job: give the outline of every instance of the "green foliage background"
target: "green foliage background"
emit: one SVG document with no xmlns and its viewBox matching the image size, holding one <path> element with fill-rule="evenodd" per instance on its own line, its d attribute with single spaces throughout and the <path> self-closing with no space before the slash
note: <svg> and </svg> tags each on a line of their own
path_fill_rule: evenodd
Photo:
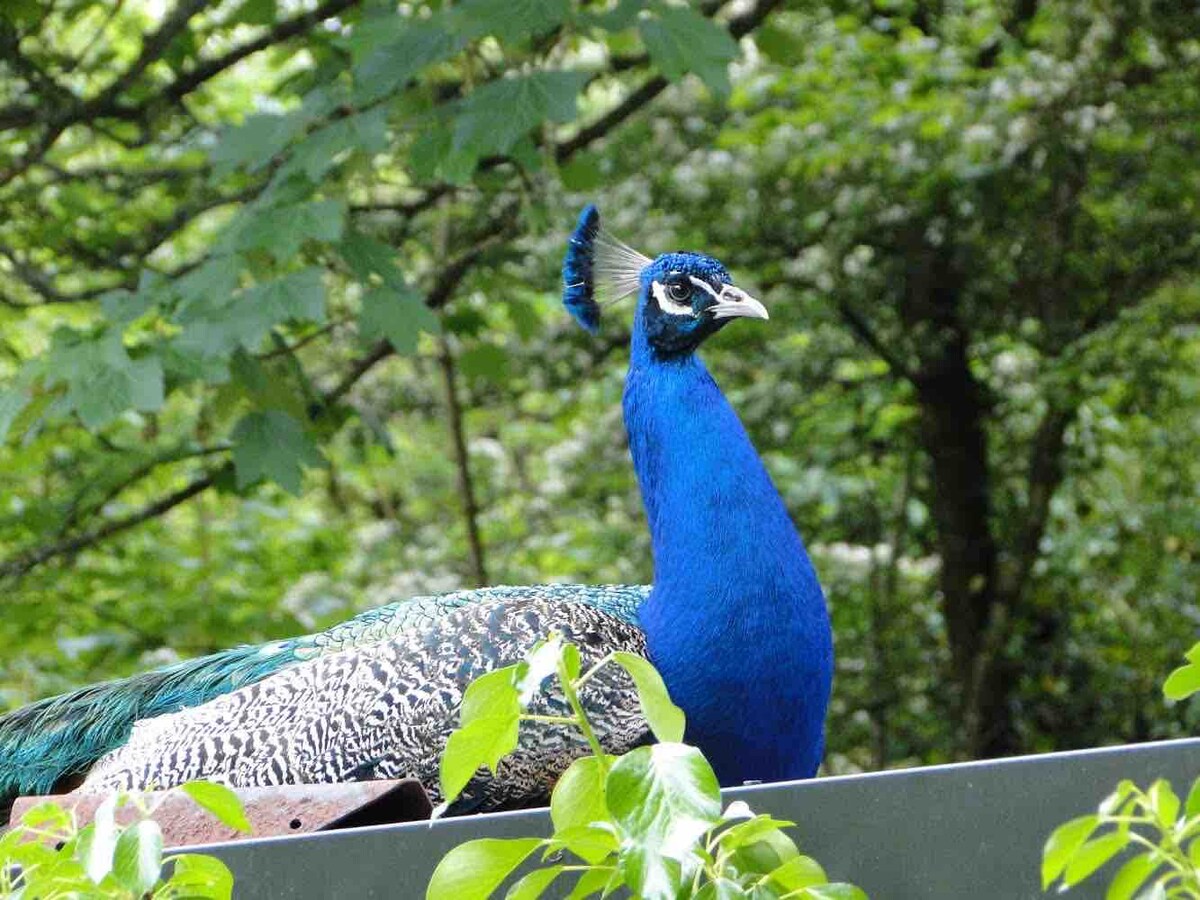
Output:
<svg viewBox="0 0 1200 900">
<path fill-rule="evenodd" d="M 594 199 L 614 231 L 647 254 L 686 246 L 717 254 L 772 311 L 770 324 L 728 328 L 704 354 L 753 435 L 814 555 L 833 613 L 839 653 L 827 767 L 837 771 L 1154 738 L 1190 732 L 1196 714 L 1160 700 L 1159 678 L 1193 641 L 1200 581 L 1200 283 L 1200 17 L 1185 4 L 1107 0 L 874 0 L 671 3 L 471 0 L 450 4 L 271 0 L 17 0 L 0 11 L 0 706 L 177 658 L 319 628 L 370 605 L 474 583 L 649 581 L 649 544 L 618 414 L 629 307 L 610 307 L 598 339 L 580 333 L 559 309 L 558 259 L 579 208 Z"/>
</svg>

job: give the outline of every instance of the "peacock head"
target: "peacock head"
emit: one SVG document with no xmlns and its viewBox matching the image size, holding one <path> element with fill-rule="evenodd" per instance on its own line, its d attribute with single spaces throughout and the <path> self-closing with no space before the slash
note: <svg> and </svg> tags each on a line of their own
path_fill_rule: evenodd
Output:
<svg viewBox="0 0 1200 900">
<path fill-rule="evenodd" d="M 707 338 L 735 318 L 769 318 L 764 305 L 735 286 L 725 266 L 711 256 L 687 251 L 666 252 L 652 261 L 602 230 L 597 209 L 590 204 L 582 213 L 569 242 L 563 266 L 564 304 L 586 330 L 597 331 L 602 306 L 636 292 L 638 296 L 634 333 L 658 359 L 668 359 L 689 355 Z"/>
</svg>

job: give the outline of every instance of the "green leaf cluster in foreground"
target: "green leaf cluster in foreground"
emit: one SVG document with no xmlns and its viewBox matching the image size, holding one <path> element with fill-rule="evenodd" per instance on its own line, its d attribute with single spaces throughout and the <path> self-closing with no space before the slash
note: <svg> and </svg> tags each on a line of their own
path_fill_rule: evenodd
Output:
<svg viewBox="0 0 1200 900">
<path fill-rule="evenodd" d="M 1183 804 L 1167 781 L 1159 778 L 1145 792 L 1126 779 L 1099 806 L 1095 814 L 1077 817 L 1056 828 L 1048 838 L 1043 851 L 1042 880 L 1044 890 L 1057 882 L 1060 892 L 1085 881 L 1109 862 L 1131 849 L 1113 876 L 1106 893 L 1106 900 L 1186 898 L 1200 900 L 1200 785 L 1200 778 L 1195 780 Z M 1196 644 L 1186 653 L 1188 664 L 1173 671 L 1162 687 L 1165 695 L 1170 700 L 1183 700 L 1200 690 L 1200 644 Z"/>
<path fill-rule="evenodd" d="M 1184 804 L 1165 780 L 1159 779 L 1145 792 L 1130 781 L 1124 781 L 1101 803 L 1096 813 L 1073 819 L 1054 829 L 1043 848 L 1042 879 L 1044 889 L 1058 882 L 1061 891 L 1081 883 L 1126 850 L 1134 850 L 1115 871 L 1105 896 L 1107 900 L 1130 900 L 1142 898 L 1200 898 L 1200 802 L 1200 778 L 1193 785 Z"/>
<path fill-rule="evenodd" d="M 51 802 L 42 803 L 25 813 L 18 824 L 0 837 L 0 899 L 80 897 L 116 900 L 191 898 L 195 900 L 230 900 L 234 879 L 226 864 L 212 856 L 188 853 L 164 855 L 162 830 L 153 817 L 154 810 L 139 793 L 113 793 L 97 809 L 92 821 L 80 827 L 74 813 Z M 190 782 L 181 788 L 191 799 L 222 822 L 241 831 L 250 831 L 241 802 L 229 788 L 209 782 Z M 128 826 L 118 823 L 118 809 L 133 807 L 138 818 Z"/>
<path fill-rule="evenodd" d="M 554 832 L 549 838 L 485 839 L 470 841 L 452 850 L 439 864 L 428 887 L 426 900 L 485 900 L 508 883 L 505 900 L 533 900 L 554 887 L 554 896 L 577 898 L 609 895 L 622 887 L 643 900 L 770 898 L 866 898 L 863 892 L 852 885 L 830 883 L 820 864 L 801 853 L 784 831 L 794 823 L 756 814 L 741 800 L 723 807 L 716 775 L 698 749 L 681 743 L 685 725 L 682 711 L 671 702 L 660 676 L 646 659 L 624 651 L 611 654 L 583 673 L 577 648 L 553 636 L 533 649 L 521 663 L 486 674 L 471 685 L 464 698 L 460 728 L 452 735 L 442 759 L 441 780 L 446 803 L 451 803 L 481 766 L 496 771 L 515 748 L 522 720 L 534 727 L 573 727 L 580 731 L 594 752 L 575 761 L 560 778 L 550 798 Z M 638 748 L 618 758 L 606 755 L 595 736 L 579 698 L 581 687 L 607 665 L 620 665 L 634 681 L 645 718 L 659 743 Z M 573 715 L 545 716 L 525 712 L 548 678 L 556 677 Z"/>
</svg>

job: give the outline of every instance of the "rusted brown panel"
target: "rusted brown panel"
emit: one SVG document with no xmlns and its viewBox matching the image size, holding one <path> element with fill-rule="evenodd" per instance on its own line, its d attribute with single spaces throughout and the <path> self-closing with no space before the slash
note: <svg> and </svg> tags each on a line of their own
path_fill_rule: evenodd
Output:
<svg viewBox="0 0 1200 900">
<path fill-rule="evenodd" d="M 432 807 L 420 783 L 413 779 L 372 781 L 327 785 L 297 785 L 236 789 L 253 830 L 248 836 L 224 825 L 180 791 L 148 792 L 142 795 L 154 818 L 161 825 L 167 846 L 193 845 L 227 841 L 248 837 L 268 837 L 374 824 L 388 824 L 429 818 Z M 81 825 L 90 821 L 107 794 L 78 791 L 62 795 L 20 797 L 13 804 L 10 822 L 14 824 L 30 808 L 49 799 L 74 812 Z M 139 817 L 135 808 L 127 807 L 118 811 L 118 821 L 126 825 Z"/>
</svg>

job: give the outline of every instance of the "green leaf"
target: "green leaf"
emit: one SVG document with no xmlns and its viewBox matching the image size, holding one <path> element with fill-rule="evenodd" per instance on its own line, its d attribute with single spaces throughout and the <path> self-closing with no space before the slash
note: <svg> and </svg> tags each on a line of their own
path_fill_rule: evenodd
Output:
<svg viewBox="0 0 1200 900">
<path fill-rule="evenodd" d="M 683 711 L 672 702 L 662 678 L 650 662 L 641 656 L 624 651 L 614 653 L 614 660 L 625 669 L 634 681 L 643 713 L 656 738 L 663 742 L 678 742 L 683 740 L 685 728 L 685 717 Z"/>
<path fill-rule="evenodd" d="M 1124 863 L 1113 878 L 1105 894 L 1105 900 L 1133 900 L 1142 884 L 1153 874 L 1160 864 L 1151 853 L 1147 852 L 1133 857 Z"/>
<path fill-rule="evenodd" d="M 277 14 L 277 7 L 276 0 L 246 0 L 234 11 L 233 18 L 248 25 L 274 25 Z"/>
<path fill-rule="evenodd" d="M 730 89 L 728 66 L 738 55 L 738 45 L 724 28 L 687 6 L 663 6 L 658 7 L 658 16 L 640 21 L 640 33 L 653 62 L 669 81 L 679 81 L 688 71 L 697 74 L 715 95 L 722 98 L 728 96 Z"/>
<path fill-rule="evenodd" d="M 1131 780 L 1122 780 L 1118 785 L 1117 789 L 1102 801 L 1098 807 L 1098 811 L 1103 817 L 1118 815 L 1123 811 L 1128 804 L 1137 802 L 1135 797 L 1136 787 Z"/>
<path fill-rule="evenodd" d="M 510 840 L 494 839 L 473 840 L 455 847 L 437 865 L 426 892 L 426 900 L 486 900 L 522 862 L 543 843 L 537 837 Z"/>
<path fill-rule="evenodd" d="M 513 885 L 505 895 L 506 900 L 535 900 L 542 895 L 549 886 L 563 872 L 563 866 L 559 865 L 535 870 L 526 875 Z"/>
<path fill-rule="evenodd" d="M 1200 776 L 1192 784 L 1186 799 L 1184 808 L 1186 818 L 1191 819 L 1197 818 L 1200 814 Z"/>
<path fill-rule="evenodd" d="M 340 119 L 310 134 L 301 141 L 292 154 L 289 165 L 303 172 L 310 182 L 318 183 L 343 153 L 356 152 L 370 156 L 380 152 L 387 147 L 387 107 L 381 106 L 374 109 Z"/>
<path fill-rule="evenodd" d="M 115 819 L 118 795 L 114 793 L 109 795 L 98 807 L 94 815 L 92 824 L 81 829 L 75 851 L 75 857 L 84 866 L 87 876 L 98 885 L 113 868 L 113 859 L 119 832 Z"/>
<path fill-rule="evenodd" d="M 347 232 L 339 246 L 339 250 L 345 262 L 357 278 L 367 286 L 374 284 L 376 279 L 386 285 L 398 290 L 408 290 L 408 285 L 396 261 L 396 252 L 393 248 L 371 236 L 352 228 Z"/>
<path fill-rule="evenodd" d="M 661 743 L 638 748 L 620 758 L 610 771 L 606 785 L 607 807 L 622 832 L 622 857 L 626 879 L 632 889 L 646 898 L 673 897 L 678 885 L 680 862 L 690 854 L 701 836 L 720 821 L 720 793 L 716 777 L 708 763 L 696 748 L 676 743 Z"/>
<path fill-rule="evenodd" d="M 615 32 L 630 28 L 635 25 L 641 12 L 646 8 L 647 4 L 642 0 L 619 0 L 612 8 L 600 10 L 590 10 L 577 13 L 577 18 L 582 24 L 594 26 L 607 32 Z"/>
<path fill-rule="evenodd" d="M 435 17 L 428 20 L 418 21 L 396 15 L 376 18 L 364 32 L 377 31 L 369 37 L 363 60 L 354 68 L 355 92 L 354 99 L 357 105 L 365 105 L 393 92 L 428 66 L 449 58 L 459 52 L 468 42 L 467 35 L 448 32 L 442 19 Z"/>
<path fill-rule="evenodd" d="M 32 806 L 21 816 L 20 823 L 23 827 L 47 830 L 54 830 L 69 829 L 72 825 L 72 819 L 70 814 L 58 804 L 51 801 L 45 801 Z"/>
<path fill-rule="evenodd" d="M 243 804 L 234 791 L 228 787 L 214 782 L 204 781 L 193 781 L 181 785 L 180 789 L 190 797 L 194 802 L 217 818 L 222 824 L 244 833 L 250 833 L 251 827 L 245 815 Z"/>
<path fill-rule="evenodd" d="M 142 819 L 122 832 L 116 843 L 113 865 L 113 876 L 137 897 L 149 892 L 158 881 L 162 864 L 163 836 L 159 824 L 151 819 Z"/>
<path fill-rule="evenodd" d="M 306 414 L 305 400 L 289 379 L 274 371 L 269 371 L 262 361 L 240 349 L 232 356 L 230 364 L 230 375 L 256 409 L 264 410 L 278 409 L 298 419 Z"/>
<path fill-rule="evenodd" d="M 238 285 L 239 265 L 235 257 L 227 255 L 219 255 L 213 257 L 198 267 L 174 280 L 170 286 L 172 292 L 181 299 L 180 311 L 186 310 L 192 303 L 210 303 L 223 304 L 232 296 Z"/>
<path fill-rule="evenodd" d="M 453 732 L 448 740 L 440 762 L 440 781 L 443 797 L 446 802 L 453 800 L 467 785 L 478 769 L 485 766 L 495 772 L 501 759 L 514 751 L 517 746 L 519 730 L 518 718 L 500 713 L 499 715 L 484 715 L 473 719 L 466 725 Z"/>
<path fill-rule="evenodd" d="M 503 382 L 508 369 L 508 355 L 502 348 L 489 344 L 477 344 L 462 351 L 458 358 L 458 368 L 466 375 L 497 383 Z"/>
<path fill-rule="evenodd" d="M 100 298 L 100 305 L 105 317 L 111 324 L 126 325 L 141 317 L 155 305 L 156 299 L 153 291 L 141 291 L 134 293 L 120 288 L 103 294 Z"/>
<path fill-rule="evenodd" d="M 467 154 L 473 159 L 509 151 L 521 137 L 545 121 L 566 122 L 575 118 L 577 97 L 589 79 L 587 73 L 574 71 L 541 71 L 510 78 L 504 78 L 482 85 L 466 98 L 456 119 L 452 146 L 454 150 Z"/>
<path fill-rule="evenodd" d="M 491 671 L 473 680 L 465 691 L 460 712 L 460 725 L 464 726 L 477 719 L 489 716 L 505 716 L 517 718 L 520 712 L 519 694 L 514 682 L 519 665 L 512 665 Z"/>
<path fill-rule="evenodd" d="M 76 410 L 85 426 L 94 430 L 107 424 L 131 407 L 133 400 L 132 380 L 126 369 L 89 369 L 90 378 L 82 375 L 71 382 L 67 396 L 67 404 Z"/>
<path fill-rule="evenodd" d="M 801 896 L 813 900 L 868 900 L 867 894 L 859 888 L 851 884 L 841 883 L 831 883 L 823 885 L 814 885 L 807 888 Z"/>
<path fill-rule="evenodd" d="M 755 814 L 746 802 L 741 800 L 737 800 L 730 803 L 722 813 L 722 819 L 729 821 L 755 818 Z"/>
<path fill-rule="evenodd" d="M 1043 849 L 1042 874 L 1042 886 L 1045 891 L 1065 869 L 1072 857 L 1099 825 L 1099 818 L 1095 815 L 1088 815 L 1073 819 L 1057 827 L 1048 838 Z"/>
<path fill-rule="evenodd" d="M 564 165 L 559 168 L 559 175 L 564 187 L 573 192 L 592 192 L 605 182 L 605 175 L 601 167 L 599 154 L 581 152 L 576 154 Z"/>
<path fill-rule="evenodd" d="M 243 293 L 240 303 L 256 311 L 259 319 L 268 327 L 289 320 L 305 320 L 318 323 L 323 322 L 325 317 L 325 291 L 320 268 L 310 267 L 270 281 L 262 282 L 248 289 Z"/>
<path fill-rule="evenodd" d="M 224 862 L 212 856 L 196 854 L 184 854 L 170 858 L 173 863 L 173 871 L 168 883 L 178 890 L 178 895 L 185 897 L 203 897 L 212 900 L 231 900 L 233 888 L 233 875 Z"/>
<path fill-rule="evenodd" d="M 563 648 L 561 657 L 565 678 L 570 682 L 575 682 L 580 676 L 582 663 L 580 654 L 576 645 L 570 643 L 566 643 Z"/>
<path fill-rule="evenodd" d="M 29 403 L 32 397 L 31 392 L 25 389 L 0 390 L 0 445 L 4 442 L 13 423 Z"/>
<path fill-rule="evenodd" d="M 1168 782 L 1163 779 L 1157 779 L 1147 792 L 1149 810 L 1153 813 L 1164 830 L 1170 831 L 1174 826 L 1180 807 L 1180 801 Z"/>
<path fill-rule="evenodd" d="M 164 391 L 162 363 L 156 356 L 145 355 L 134 361 L 124 346 L 121 333 L 118 329 L 109 329 L 97 335 L 84 336 L 61 328 L 55 335 L 51 350 L 43 364 L 48 384 L 66 383 L 65 409 L 75 411 L 87 427 L 97 430 L 128 410 L 154 411 L 162 405 Z"/>
<path fill-rule="evenodd" d="M 342 234 L 346 212 L 345 204 L 336 200 L 318 200 L 265 208 L 258 206 L 245 207 L 219 242 L 220 249 L 241 251 L 264 250 L 280 261 L 292 259 L 306 240 L 333 242 L 339 240 Z"/>
<path fill-rule="evenodd" d="M 186 354 L 196 354 L 203 358 L 226 357 L 238 347 L 255 352 L 273 326 L 289 320 L 323 321 L 325 313 L 325 291 L 320 268 L 310 267 L 270 281 L 262 282 L 233 297 L 221 297 L 197 301 L 180 310 L 177 321 L 183 332 L 176 340 L 174 349 Z"/>
<path fill-rule="evenodd" d="M 744 874 L 766 875 L 800 855 L 795 843 L 784 832 L 777 830 L 770 830 L 759 835 L 757 840 L 739 847 L 729 856 L 728 865 L 739 873 Z"/>
<path fill-rule="evenodd" d="M 556 635 L 538 642 L 526 655 L 523 661 L 518 665 L 514 682 L 519 694 L 519 700 L 522 707 L 526 707 L 542 689 L 544 682 L 556 674 L 564 646 L 562 639 Z"/>
<path fill-rule="evenodd" d="M 1128 836 L 1120 832 L 1113 832 L 1087 841 L 1073 854 L 1063 874 L 1063 885 L 1070 886 L 1077 884 L 1085 879 L 1125 847 L 1129 842 Z"/>
<path fill-rule="evenodd" d="M 239 491 L 263 479 L 277 483 L 294 496 L 300 494 L 304 466 L 319 467 L 324 465 L 324 461 L 315 445 L 298 421 L 286 413 L 278 410 L 252 411 L 240 421 L 231 435 L 234 442 L 233 457 Z"/>
<path fill-rule="evenodd" d="M 1200 690 L 1200 666 L 1190 663 L 1173 671 L 1164 682 L 1163 689 L 1164 696 L 1170 700 L 1178 701 L 1188 697 Z"/>
<path fill-rule="evenodd" d="M 694 895 L 694 900 L 741 900 L 741 898 L 748 898 L 752 896 L 744 891 L 742 887 L 736 883 L 725 878 L 720 878 L 706 884 Z"/>
<path fill-rule="evenodd" d="M 605 791 L 605 764 L 610 766 L 616 760 L 610 756 L 603 760 L 594 756 L 586 756 L 575 760 L 560 777 L 551 794 L 550 811 L 556 833 L 608 819 Z"/>
<path fill-rule="evenodd" d="M 753 34 L 754 43 L 765 57 L 778 64 L 788 66 L 797 66 L 803 61 L 806 50 L 802 41 L 798 40 L 796 35 L 768 20 L 755 30 Z"/>
<path fill-rule="evenodd" d="M 420 332 L 435 334 L 441 329 L 436 314 L 426 306 L 422 297 L 406 286 L 399 289 L 389 284 L 373 289 L 364 294 L 358 321 L 359 333 L 367 339 L 385 338 L 399 355 L 410 355 L 417 350 Z"/>
<path fill-rule="evenodd" d="M 800 855 L 784 863 L 770 873 L 770 880 L 789 891 L 826 884 L 828 880 L 826 873 L 819 863 L 809 857 Z"/>
<path fill-rule="evenodd" d="M 39 0 L 6 0 L 5 4 L 0 4 L 0 18 L 4 19 L 17 26 L 32 25 L 36 24 L 45 16 L 45 10 Z"/>
<path fill-rule="evenodd" d="M 614 870 L 600 869 L 593 869 L 586 871 L 580 876 L 566 900 L 579 900 L 600 893 L 607 896 L 624 884 L 619 868 Z"/>
<path fill-rule="evenodd" d="M 547 854 L 566 850 L 588 863 L 594 865 L 603 862 L 619 851 L 619 845 L 615 834 L 610 828 L 597 825 L 581 825 L 555 831 L 547 846 Z"/>
<path fill-rule="evenodd" d="M 723 831 L 720 836 L 720 843 L 723 849 L 732 850 L 752 844 L 764 839 L 767 834 L 780 831 L 784 828 L 794 826 L 793 822 L 785 820 L 778 820 L 768 815 L 759 815 L 739 823 Z"/>
<path fill-rule="evenodd" d="M 161 408 L 165 398 L 164 373 L 162 359 L 156 355 L 145 355 L 131 359 L 129 371 L 131 382 L 131 404 L 134 409 L 145 411 L 155 411 Z"/>
<path fill-rule="evenodd" d="M 250 116 L 239 126 L 227 130 L 210 154 L 215 173 L 221 177 L 240 167 L 253 172 L 265 167 L 306 127 L 308 119 L 302 110 L 284 115 L 268 114 L 258 114 Z"/>
<path fill-rule="evenodd" d="M 461 33 L 473 38 L 491 34 L 503 41 L 513 41 L 541 34 L 562 23 L 570 12 L 570 0 L 465 0 L 454 9 Z"/>
</svg>

